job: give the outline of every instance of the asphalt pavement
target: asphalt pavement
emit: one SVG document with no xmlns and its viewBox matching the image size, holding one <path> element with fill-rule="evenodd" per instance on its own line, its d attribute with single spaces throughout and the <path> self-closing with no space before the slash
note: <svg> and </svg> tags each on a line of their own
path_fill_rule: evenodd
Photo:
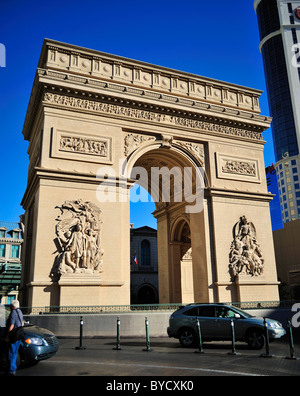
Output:
<svg viewBox="0 0 300 396">
<path fill-rule="evenodd" d="M 23 368 L 17 371 L 17 377 L 38 376 L 80 377 L 89 376 L 99 376 L 98 384 L 105 390 L 124 390 L 125 383 L 134 394 L 145 390 L 195 390 L 199 384 L 197 378 L 207 376 L 234 376 L 238 377 L 247 376 L 300 376 L 300 340 L 294 340 L 294 355 L 297 359 L 286 359 L 291 357 L 289 340 L 286 335 L 283 339 L 270 343 L 269 354 L 265 349 L 258 351 L 251 350 L 245 343 L 236 343 L 234 350 L 230 342 L 203 343 L 203 353 L 199 353 L 199 348 L 184 348 L 179 344 L 178 340 L 166 338 L 153 338 L 148 344 L 144 338 L 128 339 L 122 339 L 118 346 L 115 339 L 100 338 L 94 339 L 83 339 L 81 344 L 79 339 L 59 339 L 60 345 L 57 353 L 54 357 L 40 362 L 34 366 Z M 167 386 L 175 389 L 162 389 Z M 194 389 L 184 389 L 188 386 Z M 136 384 L 140 384 L 138 390 Z M 237 354 L 232 354 L 233 350 Z"/>
</svg>

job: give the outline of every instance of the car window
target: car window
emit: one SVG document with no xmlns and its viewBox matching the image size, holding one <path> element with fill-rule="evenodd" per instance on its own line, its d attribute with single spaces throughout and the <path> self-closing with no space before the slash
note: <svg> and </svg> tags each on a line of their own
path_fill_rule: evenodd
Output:
<svg viewBox="0 0 300 396">
<path fill-rule="evenodd" d="M 236 312 L 227 307 L 216 307 L 216 316 L 220 318 L 234 318 Z"/>
<path fill-rule="evenodd" d="M 184 312 L 183 313 L 184 315 L 189 316 L 198 316 L 198 307 L 194 307 Z"/>
<path fill-rule="evenodd" d="M 215 317 L 215 307 L 211 306 L 202 306 L 204 307 L 199 307 L 199 311 L 198 316 L 203 317 Z"/>
</svg>

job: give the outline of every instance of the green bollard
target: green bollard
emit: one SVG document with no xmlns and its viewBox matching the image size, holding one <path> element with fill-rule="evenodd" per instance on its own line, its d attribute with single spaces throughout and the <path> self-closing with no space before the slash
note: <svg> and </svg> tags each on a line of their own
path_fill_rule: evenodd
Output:
<svg viewBox="0 0 300 396">
<path fill-rule="evenodd" d="M 232 344 L 232 352 L 227 353 L 230 355 L 238 355 L 237 351 L 236 353 L 235 338 L 235 326 L 234 321 L 231 317 L 230 322 L 231 328 Z"/>
<path fill-rule="evenodd" d="M 267 358 L 272 358 L 273 356 L 274 355 L 270 354 L 270 349 L 269 336 L 267 324 L 266 318 L 264 318 L 264 329 L 265 335 L 266 349 L 266 353 L 259 356 Z"/>
<path fill-rule="evenodd" d="M 77 350 L 84 350 L 87 348 L 82 345 L 83 335 L 83 319 L 81 315 L 80 320 L 80 345 L 75 348 Z"/>
<path fill-rule="evenodd" d="M 198 335 L 199 345 L 199 350 L 194 352 L 197 353 L 204 354 L 203 347 L 202 338 L 200 322 L 198 318 L 196 318 L 196 323 Z"/>
<path fill-rule="evenodd" d="M 120 341 L 120 317 L 117 317 L 117 341 L 115 349 L 114 347 L 113 349 L 116 350 L 121 350 Z"/>
<path fill-rule="evenodd" d="M 146 349 L 143 350 L 145 351 L 151 351 L 150 345 L 149 328 L 149 324 L 147 316 L 145 319 L 146 336 Z"/>
<path fill-rule="evenodd" d="M 289 357 L 285 357 L 287 358 L 285 359 L 298 360 L 295 356 L 294 343 L 293 336 L 292 325 L 291 321 L 288 320 L 288 325 L 290 337 L 289 342 L 290 340 L 290 355 Z"/>
</svg>

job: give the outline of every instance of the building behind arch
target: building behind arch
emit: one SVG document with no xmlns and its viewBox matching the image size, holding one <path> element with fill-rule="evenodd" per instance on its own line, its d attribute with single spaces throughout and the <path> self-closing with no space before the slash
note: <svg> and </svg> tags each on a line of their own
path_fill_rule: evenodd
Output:
<svg viewBox="0 0 300 396">
<path fill-rule="evenodd" d="M 158 265 L 157 242 L 157 230 L 147 226 L 135 228 L 131 224 L 130 235 L 131 279 L 131 304 L 153 304 L 159 302 L 158 295 Z"/>
</svg>

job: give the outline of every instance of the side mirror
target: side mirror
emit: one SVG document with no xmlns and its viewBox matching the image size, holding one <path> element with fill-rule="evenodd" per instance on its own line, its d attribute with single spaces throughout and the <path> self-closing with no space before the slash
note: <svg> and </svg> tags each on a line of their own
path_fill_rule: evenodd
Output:
<svg viewBox="0 0 300 396">
<path fill-rule="evenodd" d="M 241 318 L 240 314 L 235 313 L 234 316 L 235 319 L 240 319 Z"/>
</svg>

